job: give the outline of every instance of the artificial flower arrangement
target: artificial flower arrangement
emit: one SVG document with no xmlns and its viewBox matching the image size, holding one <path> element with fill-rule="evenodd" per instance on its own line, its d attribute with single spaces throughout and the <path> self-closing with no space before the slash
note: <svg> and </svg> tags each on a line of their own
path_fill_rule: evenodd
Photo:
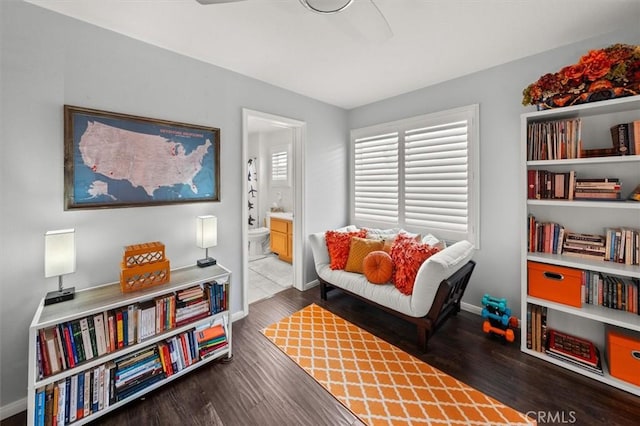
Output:
<svg viewBox="0 0 640 426">
<path fill-rule="evenodd" d="M 523 90 L 523 105 L 536 105 L 541 109 L 560 107 L 595 101 L 640 94 L 640 45 L 615 44 L 603 49 L 593 50 L 581 57 L 578 63 L 566 66 L 556 73 L 547 73 Z"/>
</svg>

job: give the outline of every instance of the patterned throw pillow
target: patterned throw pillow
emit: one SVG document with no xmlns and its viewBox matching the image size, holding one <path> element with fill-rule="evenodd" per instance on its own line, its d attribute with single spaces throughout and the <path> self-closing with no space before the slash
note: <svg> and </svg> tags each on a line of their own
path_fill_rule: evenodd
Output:
<svg viewBox="0 0 640 426">
<path fill-rule="evenodd" d="M 364 238 L 352 237 L 350 243 L 350 247 L 347 261 L 344 270 L 350 272 L 363 273 L 363 259 L 372 251 L 382 250 L 384 243 L 382 240 L 372 240 Z"/>
<path fill-rule="evenodd" d="M 415 240 L 415 238 L 407 235 L 399 234 L 396 238 L 394 242 L 390 253 L 394 268 L 392 280 L 396 288 L 402 293 L 408 295 L 412 295 L 415 279 L 418 271 L 423 262 L 431 256 L 439 251 L 438 248 L 432 247 L 426 244 L 422 244 Z"/>
<path fill-rule="evenodd" d="M 330 259 L 330 268 L 334 270 L 339 269 L 344 269 L 348 259 L 351 237 L 355 237 L 366 238 L 366 230 L 362 229 L 357 231 L 345 232 L 334 231 L 330 230 L 325 232 L 325 237 Z"/>
</svg>

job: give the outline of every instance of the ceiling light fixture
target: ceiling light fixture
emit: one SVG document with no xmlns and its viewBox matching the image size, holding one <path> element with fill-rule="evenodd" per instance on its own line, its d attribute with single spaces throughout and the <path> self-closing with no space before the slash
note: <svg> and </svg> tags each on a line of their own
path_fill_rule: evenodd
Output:
<svg viewBox="0 0 640 426">
<path fill-rule="evenodd" d="M 339 0 L 331 1 L 327 2 L 326 0 L 299 0 L 301 4 L 305 6 L 308 9 L 316 13 L 323 14 L 333 14 L 341 12 L 351 5 L 353 2 L 353 0 Z"/>
</svg>

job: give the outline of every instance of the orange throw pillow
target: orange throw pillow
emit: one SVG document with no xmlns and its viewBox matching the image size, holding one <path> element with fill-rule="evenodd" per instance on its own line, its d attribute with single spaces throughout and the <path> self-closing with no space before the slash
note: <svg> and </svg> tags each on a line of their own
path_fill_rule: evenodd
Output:
<svg viewBox="0 0 640 426">
<path fill-rule="evenodd" d="M 395 286 L 402 293 L 408 295 L 412 295 L 415 279 L 418 271 L 423 262 L 431 256 L 439 251 L 438 248 L 417 242 L 414 238 L 400 234 L 395 240 L 390 253 L 392 259 L 394 270 L 392 279 Z"/>
<path fill-rule="evenodd" d="M 330 268 L 334 270 L 339 269 L 344 269 L 348 259 L 351 237 L 355 237 L 366 238 L 366 230 L 362 229 L 362 230 L 348 232 L 330 231 L 325 231 L 325 237 L 330 259 Z"/>
<path fill-rule="evenodd" d="M 373 251 L 364 257 L 363 266 L 364 274 L 368 281 L 374 284 L 383 284 L 388 282 L 391 280 L 393 269 L 393 263 L 390 255 L 384 251 L 381 250 L 377 251 Z"/>
<path fill-rule="evenodd" d="M 370 253 L 377 250 L 382 250 L 384 243 L 382 240 L 373 240 L 357 237 L 352 237 L 350 241 L 350 247 L 347 261 L 344 270 L 350 272 L 363 273 L 363 259 Z"/>
</svg>

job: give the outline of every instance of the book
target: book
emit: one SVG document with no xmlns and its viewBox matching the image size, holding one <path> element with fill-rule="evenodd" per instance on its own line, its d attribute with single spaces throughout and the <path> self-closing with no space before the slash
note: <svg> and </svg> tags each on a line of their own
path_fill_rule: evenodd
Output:
<svg viewBox="0 0 640 426">
<path fill-rule="evenodd" d="M 69 407 L 68 412 L 69 422 L 74 422 L 77 418 L 77 412 L 78 390 L 78 375 L 74 375 L 70 377 L 70 388 L 69 403 Z"/>
<path fill-rule="evenodd" d="M 610 128 L 613 143 L 614 147 L 617 151 L 618 155 L 629 155 L 629 150 L 628 123 L 621 123 Z"/>
<path fill-rule="evenodd" d="M 93 319 L 95 328 L 95 332 L 97 347 L 97 355 L 101 356 L 107 353 L 107 342 L 105 328 L 104 313 L 94 315 Z"/>
<path fill-rule="evenodd" d="M 41 387 L 36 390 L 35 413 L 34 426 L 45 426 L 45 388 Z"/>
<path fill-rule="evenodd" d="M 595 367 L 600 364 L 600 360 L 594 344 L 590 341 L 553 329 L 549 329 L 549 343 L 548 352 L 556 353 L 575 360 L 575 361 Z"/>
<path fill-rule="evenodd" d="M 136 317 L 137 313 L 137 309 L 135 305 L 127 305 L 127 345 L 133 345 L 136 341 L 135 335 L 136 331 L 136 327 L 135 326 L 137 322 Z"/>
<path fill-rule="evenodd" d="M 590 371 L 599 375 L 605 375 L 601 367 L 594 367 L 590 365 L 579 362 L 574 359 L 555 352 L 547 351 L 546 350 L 546 354 L 551 357 L 567 362 L 580 367 L 586 370 Z"/>
<path fill-rule="evenodd" d="M 633 189 L 627 198 L 628 200 L 635 201 L 640 201 L 640 184 Z M 640 124 L 639 122 L 639 126 L 640 128 Z M 638 154 L 639 156 L 640 154 L 640 153 Z"/>
<path fill-rule="evenodd" d="M 83 340 L 82 333 L 79 320 L 71 320 L 71 326 L 73 341 L 75 345 L 79 363 L 84 362 L 86 359 Z"/>
<path fill-rule="evenodd" d="M 44 424 L 49 425 L 53 424 L 53 416 L 54 408 L 53 410 L 54 396 L 54 383 L 50 383 L 45 386 L 45 396 L 44 419 Z"/>
<path fill-rule="evenodd" d="M 629 136 L 630 146 L 633 146 L 632 151 L 634 155 L 640 155 L 640 120 L 635 120 L 630 124 L 629 131 Z"/>
<path fill-rule="evenodd" d="M 62 365 L 60 357 L 60 354 L 56 340 L 56 336 L 55 327 L 51 327 L 44 330 L 44 334 L 47 352 L 47 357 L 50 362 L 50 374 L 56 374 L 62 370 Z"/>
<path fill-rule="evenodd" d="M 98 356 L 97 342 L 94 318 L 93 316 L 89 316 L 87 319 L 89 328 L 89 332 L 91 344 L 92 353 L 94 357 Z"/>
<path fill-rule="evenodd" d="M 87 318 L 80 319 L 80 324 L 85 355 L 85 359 L 89 360 L 93 358 L 94 354 L 93 353 L 90 333 L 89 330 L 89 324 Z"/>
<path fill-rule="evenodd" d="M 124 331 L 123 314 L 122 310 L 117 310 L 115 315 L 116 327 L 116 346 L 118 349 L 124 347 Z"/>
</svg>

